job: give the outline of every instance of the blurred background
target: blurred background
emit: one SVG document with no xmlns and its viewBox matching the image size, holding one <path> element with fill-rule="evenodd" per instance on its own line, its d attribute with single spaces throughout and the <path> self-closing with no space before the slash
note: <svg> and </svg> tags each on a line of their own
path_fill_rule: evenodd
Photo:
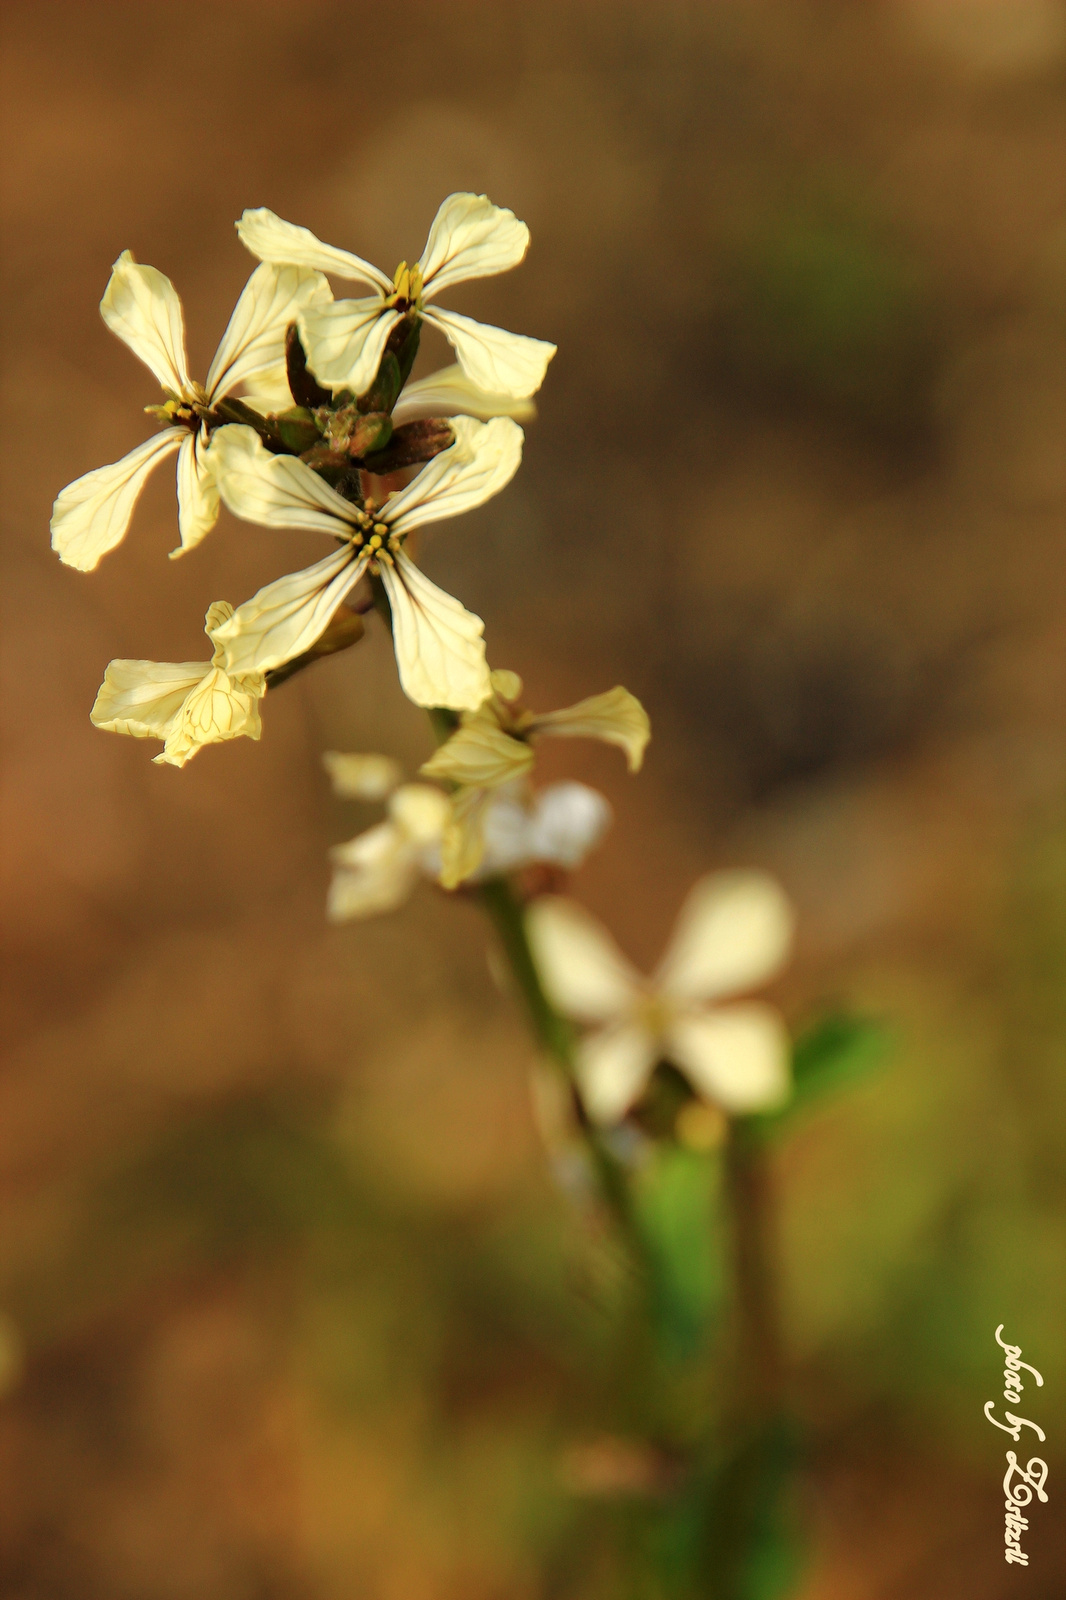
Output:
<svg viewBox="0 0 1066 1600">
<path fill-rule="evenodd" d="M 1066 562 L 1066 8 L 1055 0 L 751 0 L 705 4 L 364 5 L 55 3 L 4 6 L 4 803 L 7 1051 L 0 1086 L 0 1567 L 13 1600 L 589 1600 L 623 1594 L 597 1541 L 633 1486 L 603 1378 L 604 1331 L 575 1259 L 573 1214 L 551 1182 L 529 1099 L 530 1050 L 516 1006 L 492 985 L 478 909 L 425 888 L 393 917 L 326 927 L 327 848 L 377 818 L 328 794 L 322 750 L 388 750 L 414 768 L 429 750 L 421 715 L 401 698 L 382 631 L 269 696 L 263 741 L 208 749 L 184 773 L 150 764 L 154 746 L 93 731 L 87 713 L 110 657 L 201 658 L 203 612 L 309 560 L 306 540 L 229 521 L 178 564 L 172 473 L 154 476 L 127 540 L 91 577 L 63 569 L 48 548 L 48 512 L 62 485 L 140 442 L 155 381 L 104 328 L 96 307 L 122 248 L 170 275 L 184 299 L 192 370 L 202 376 L 251 264 L 231 226 L 245 206 L 265 205 L 386 267 L 417 256 L 442 196 L 482 189 L 530 223 L 534 244 L 522 269 L 451 294 L 452 307 L 558 343 L 519 477 L 501 498 L 426 539 L 426 570 L 487 620 L 492 662 L 522 672 L 531 704 L 546 709 L 623 681 L 647 703 L 656 735 L 639 780 L 596 746 L 542 746 L 541 775 L 579 775 L 610 795 L 615 829 L 574 885 L 640 963 L 655 961 L 690 879 L 716 865 L 756 865 L 778 872 L 800 910 L 800 953 L 778 996 L 795 1025 L 839 1003 L 888 1020 L 893 1046 L 878 1068 L 800 1125 L 776 1161 L 787 1343 L 809 1446 L 802 1491 L 812 1542 L 804 1600 L 907 1600 L 1061 1594 L 1066 1192 Z M 1003 1438 L 981 1416 L 1001 1388 L 997 1324 L 1046 1378 L 1029 1413 L 1047 1427 L 1052 1502 L 1031 1517 L 1027 1571 L 1002 1562 Z M 449 359 L 427 333 L 419 371 Z"/>
</svg>

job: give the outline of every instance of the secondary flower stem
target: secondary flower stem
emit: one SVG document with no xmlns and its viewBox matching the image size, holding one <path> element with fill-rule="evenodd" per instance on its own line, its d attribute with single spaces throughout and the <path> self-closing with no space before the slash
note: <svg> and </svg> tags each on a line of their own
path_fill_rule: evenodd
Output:
<svg viewBox="0 0 1066 1600">
<path fill-rule="evenodd" d="M 770 1173 L 764 1144 L 743 1125 L 732 1123 L 725 1150 L 726 1183 L 732 1235 L 736 1317 L 736 1359 L 739 1372 L 738 1397 L 752 1422 L 764 1421 L 779 1409 L 783 1390 L 784 1372 L 777 1291 L 775 1282 Z"/>
</svg>

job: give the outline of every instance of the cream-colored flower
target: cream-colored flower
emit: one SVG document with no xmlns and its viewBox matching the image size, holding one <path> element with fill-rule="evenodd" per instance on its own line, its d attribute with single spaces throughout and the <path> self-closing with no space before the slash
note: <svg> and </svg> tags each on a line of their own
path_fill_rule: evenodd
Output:
<svg viewBox="0 0 1066 1600">
<path fill-rule="evenodd" d="M 424 872 L 427 854 L 438 841 L 449 810 L 448 798 L 439 790 L 428 785 L 404 784 L 388 798 L 388 819 L 331 851 L 334 872 L 327 898 L 327 916 L 334 922 L 366 917 L 395 909 L 405 901 Z"/>
<path fill-rule="evenodd" d="M 649 718 L 638 700 L 621 686 L 558 711 L 538 715 L 518 705 L 523 685 L 514 672 L 498 670 L 491 674 L 491 693 L 474 712 L 464 711 L 458 728 L 420 769 L 423 775 L 454 786 L 452 815 L 443 842 L 442 884 L 451 888 L 477 870 L 485 847 L 484 828 L 486 809 L 493 791 L 530 772 L 535 761 L 531 742 L 542 734 L 596 738 L 619 745 L 625 751 L 630 771 L 639 770 L 650 734 Z"/>
<path fill-rule="evenodd" d="M 529 244 L 529 229 L 509 210 L 495 206 L 484 196 L 456 192 L 443 201 L 432 223 L 424 252 L 414 267 L 401 262 L 392 279 L 362 258 L 322 242 L 306 228 L 283 221 L 265 207 L 245 211 L 236 227 L 243 244 L 262 261 L 297 265 L 365 284 L 375 292 L 370 297 L 311 307 L 300 318 L 300 331 L 310 368 L 321 383 L 359 395 L 370 388 L 390 335 L 406 314 L 419 317 L 446 335 L 468 380 L 487 393 L 521 400 L 537 392 L 556 347 L 544 341 L 517 335 L 438 308 L 427 310 L 427 302 L 450 285 L 507 271 L 521 263 Z"/>
<path fill-rule="evenodd" d="M 164 391 L 164 405 L 147 408 L 167 424 L 163 431 L 117 462 L 89 472 L 65 488 L 55 502 L 51 523 L 52 545 L 64 563 L 88 572 L 124 538 L 137 500 L 152 469 L 176 450 L 180 545 L 171 555 L 178 555 L 200 543 L 217 521 L 219 496 L 211 468 L 205 412 L 258 374 L 276 369 L 283 357 L 286 328 L 304 307 L 331 299 L 328 283 L 320 273 L 297 266 L 262 265 L 253 272 L 238 301 L 203 385 L 191 381 L 187 371 L 182 304 L 170 280 L 155 268 L 138 264 L 127 250 L 116 261 L 100 307 L 105 323 L 153 372 Z"/>
<path fill-rule="evenodd" d="M 485 420 L 505 415 L 520 423 L 526 423 L 536 418 L 537 408 L 532 398 L 517 398 L 485 391 L 469 379 L 457 363 L 422 378 L 409 381 L 402 390 L 391 415 L 395 426 L 423 417 L 451 416 L 461 414 Z"/>
<path fill-rule="evenodd" d="M 218 640 L 219 629 L 233 614 L 233 606 L 218 601 L 209 608 L 204 629 L 215 648 L 211 662 L 162 663 L 153 661 L 115 660 L 110 663 L 90 716 L 93 723 L 104 730 L 164 740 L 164 750 L 153 760 L 181 767 L 205 745 L 243 736 L 258 740 L 262 734 L 259 703 L 267 688 L 262 672 L 236 673 L 227 666 L 224 647 Z"/>
<path fill-rule="evenodd" d="M 523 431 L 510 419 L 498 418 L 486 423 L 459 416 L 452 424 L 454 443 L 427 463 L 409 485 L 370 514 L 345 500 L 298 458 L 269 454 L 251 427 L 227 426 L 216 431 L 210 447 L 224 504 L 239 518 L 272 527 L 297 527 L 324 534 L 344 542 L 314 566 L 271 583 L 242 605 L 221 631 L 236 671 L 265 671 L 308 650 L 327 625 L 338 605 L 366 572 L 379 576 L 391 605 L 394 642 L 402 689 L 418 705 L 467 709 L 479 705 L 490 691 L 481 620 L 424 576 L 402 548 L 413 528 L 460 514 L 485 502 L 509 483 L 521 459 Z"/>
<path fill-rule="evenodd" d="M 557 896 L 534 900 L 527 913 L 527 929 L 546 993 L 564 1014 L 597 1027 L 579 1042 L 575 1064 L 581 1093 L 590 1115 L 603 1124 L 618 1121 L 642 1094 L 657 1060 L 668 1059 L 687 1077 L 695 1092 L 731 1114 L 747 1114 L 781 1103 L 789 1093 L 790 1045 L 784 1022 L 774 1008 L 750 1001 L 720 1005 L 716 1002 L 754 988 L 771 978 L 786 960 L 792 941 L 793 911 L 778 884 L 767 875 L 751 872 L 724 872 L 705 876 L 690 891 L 669 947 L 654 977 L 645 980 L 622 954 L 603 928 L 577 903 Z"/>
</svg>

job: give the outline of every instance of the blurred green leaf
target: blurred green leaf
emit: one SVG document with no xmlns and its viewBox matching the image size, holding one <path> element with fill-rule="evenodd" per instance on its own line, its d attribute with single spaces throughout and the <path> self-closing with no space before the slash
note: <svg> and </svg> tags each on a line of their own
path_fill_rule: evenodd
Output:
<svg viewBox="0 0 1066 1600">
<path fill-rule="evenodd" d="M 738 1119 L 738 1124 L 752 1138 L 769 1138 L 789 1129 L 796 1118 L 815 1106 L 826 1095 L 849 1086 L 883 1063 L 890 1048 L 891 1034 L 882 1021 L 843 1012 L 829 1014 L 798 1035 L 793 1048 L 793 1092 L 789 1101 L 779 1110 Z"/>
<path fill-rule="evenodd" d="M 709 1497 L 711 1507 L 706 1551 L 707 1581 L 720 1600 L 780 1600 L 795 1590 L 803 1569 L 805 1555 L 793 1493 L 794 1478 L 799 1456 L 799 1438 L 795 1425 L 787 1418 L 778 1416 L 750 1435 L 717 1469 Z"/>
</svg>

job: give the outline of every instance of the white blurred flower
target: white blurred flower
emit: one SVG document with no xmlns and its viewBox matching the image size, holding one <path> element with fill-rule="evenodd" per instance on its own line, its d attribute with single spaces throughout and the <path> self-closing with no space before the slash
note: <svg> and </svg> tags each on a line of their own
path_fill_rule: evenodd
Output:
<svg viewBox="0 0 1066 1600">
<path fill-rule="evenodd" d="M 152 469 L 176 450 L 180 543 L 176 556 L 196 546 L 217 522 L 219 496 L 211 468 L 205 412 L 254 377 L 276 370 L 283 361 L 286 329 L 303 307 L 331 300 L 329 285 L 320 273 L 298 266 L 262 265 L 253 272 L 241 294 L 210 367 L 205 386 L 192 381 L 187 372 L 182 304 L 170 280 L 155 268 L 138 264 L 127 250 L 116 261 L 100 307 L 105 323 L 153 372 L 165 392 L 163 406 L 146 408 L 168 424 L 162 431 L 117 462 L 89 472 L 65 488 L 55 502 L 51 523 L 52 545 L 64 563 L 87 572 L 124 538 L 137 500 Z"/>
<path fill-rule="evenodd" d="M 331 851 L 334 872 L 327 898 L 327 915 L 332 922 L 373 916 L 396 908 L 405 901 L 425 871 L 425 857 L 439 839 L 449 809 L 447 796 L 429 785 L 409 784 L 400 786 L 388 800 L 388 819 Z"/>
<path fill-rule="evenodd" d="M 181 767 L 205 745 L 243 736 L 258 740 L 261 735 L 259 702 L 266 691 L 266 679 L 261 672 L 235 672 L 227 666 L 224 646 L 219 641 L 220 628 L 233 616 L 233 607 L 224 601 L 211 605 L 205 620 L 205 631 L 215 647 L 211 662 L 164 663 L 136 660 L 115 660 L 110 663 L 90 715 L 92 722 L 103 730 L 164 740 L 164 750 L 153 760 Z"/>
<path fill-rule="evenodd" d="M 789 1093 L 790 1045 L 783 1019 L 772 1007 L 754 1002 L 717 1003 L 761 985 L 779 971 L 790 950 L 794 921 L 790 904 L 775 881 L 759 872 L 722 872 L 699 879 L 688 896 L 669 947 L 654 977 L 645 980 L 629 963 L 604 929 L 578 903 L 559 897 L 537 898 L 527 910 L 527 929 L 547 995 L 564 1014 L 596 1027 L 579 1042 L 575 1064 L 580 1091 L 590 1115 L 600 1123 L 617 1122 L 641 1095 L 658 1060 L 667 1059 L 683 1072 L 697 1093 L 730 1114 L 746 1114 L 779 1104 Z"/>
<path fill-rule="evenodd" d="M 509 210 L 495 206 L 484 196 L 458 192 L 445 199 L 434 218 L 423 254 L 412 268 L 402 261 L 392 279 L 362 258 L 322 242 L 306 228 L 283 221 L 267 208 L 245 210 L 236 228 L 244 245 L 263 261 L 296 265 L 363 283 L 375 292 L 369 297 L 310 307 L 300 319 L 300 331 L 310 368 L 321 383 L 361 395 L 371 386 L 392 331 L 409 311 L 446 334 L 470 383 L 488 393 L 522 400 L 538 390 L 556 346 L 480 323 L 466 316 L 425 306 L 442 290 L 457 283 L 505 272 L 521 263 L 529 244 L 529 229 Z"/>
<path fill-rule="evenodd" d="M 267 585 L 237 610 L 218 635 L 227 642 L 228 660 L 237 672 L 265 671 L 308 650 L 323 632 L 341 601 L 366 572 L 379 576 L 391 606 L 394 643 L 402 688 L 416 704 L 461 709 L 477 707 L 490 691 L 481 620 L 425 578 L 402 547 L 414 527 L 458 515 L 485 502 L 509 483 L 521 460 L 523 431 L 510 419 L 498 418 L 486 423 L 460 416 L 451 423 L 455 442 L 425 465 L 409 485 L 370 514 L 341 497 L 305 463 L 294 457 L 270 454 L 250 426 L 225 426 L 213 434 L 211 452 L 222 500 L 236 516 L 274 528 L 300 527 L 343 542 L 311 567 Z"/>
<path fill-rule="evenodd" d="M 493 792 L 530 772 L 535 761 L 531 741 L 543 734 L 596 738 L 619 745 L 625 752 L 630 771 L 639 770 L 650 734 L 649 718 L 637 698 L 620 686 L 555 712 L 536 714 L 517 705 L 523 688 L 521 679 L 513 672 L 498 670 L 491 673 L 492 692 L 474 712 L 464 711 L 458 728 L 420 769 L 422 775 L 453 785 L 452 813 L 442 846 L 442 883 L 449 888 L 470 877 L 479 867 L 485 847 L 485 817 Z"/>
</svg>

